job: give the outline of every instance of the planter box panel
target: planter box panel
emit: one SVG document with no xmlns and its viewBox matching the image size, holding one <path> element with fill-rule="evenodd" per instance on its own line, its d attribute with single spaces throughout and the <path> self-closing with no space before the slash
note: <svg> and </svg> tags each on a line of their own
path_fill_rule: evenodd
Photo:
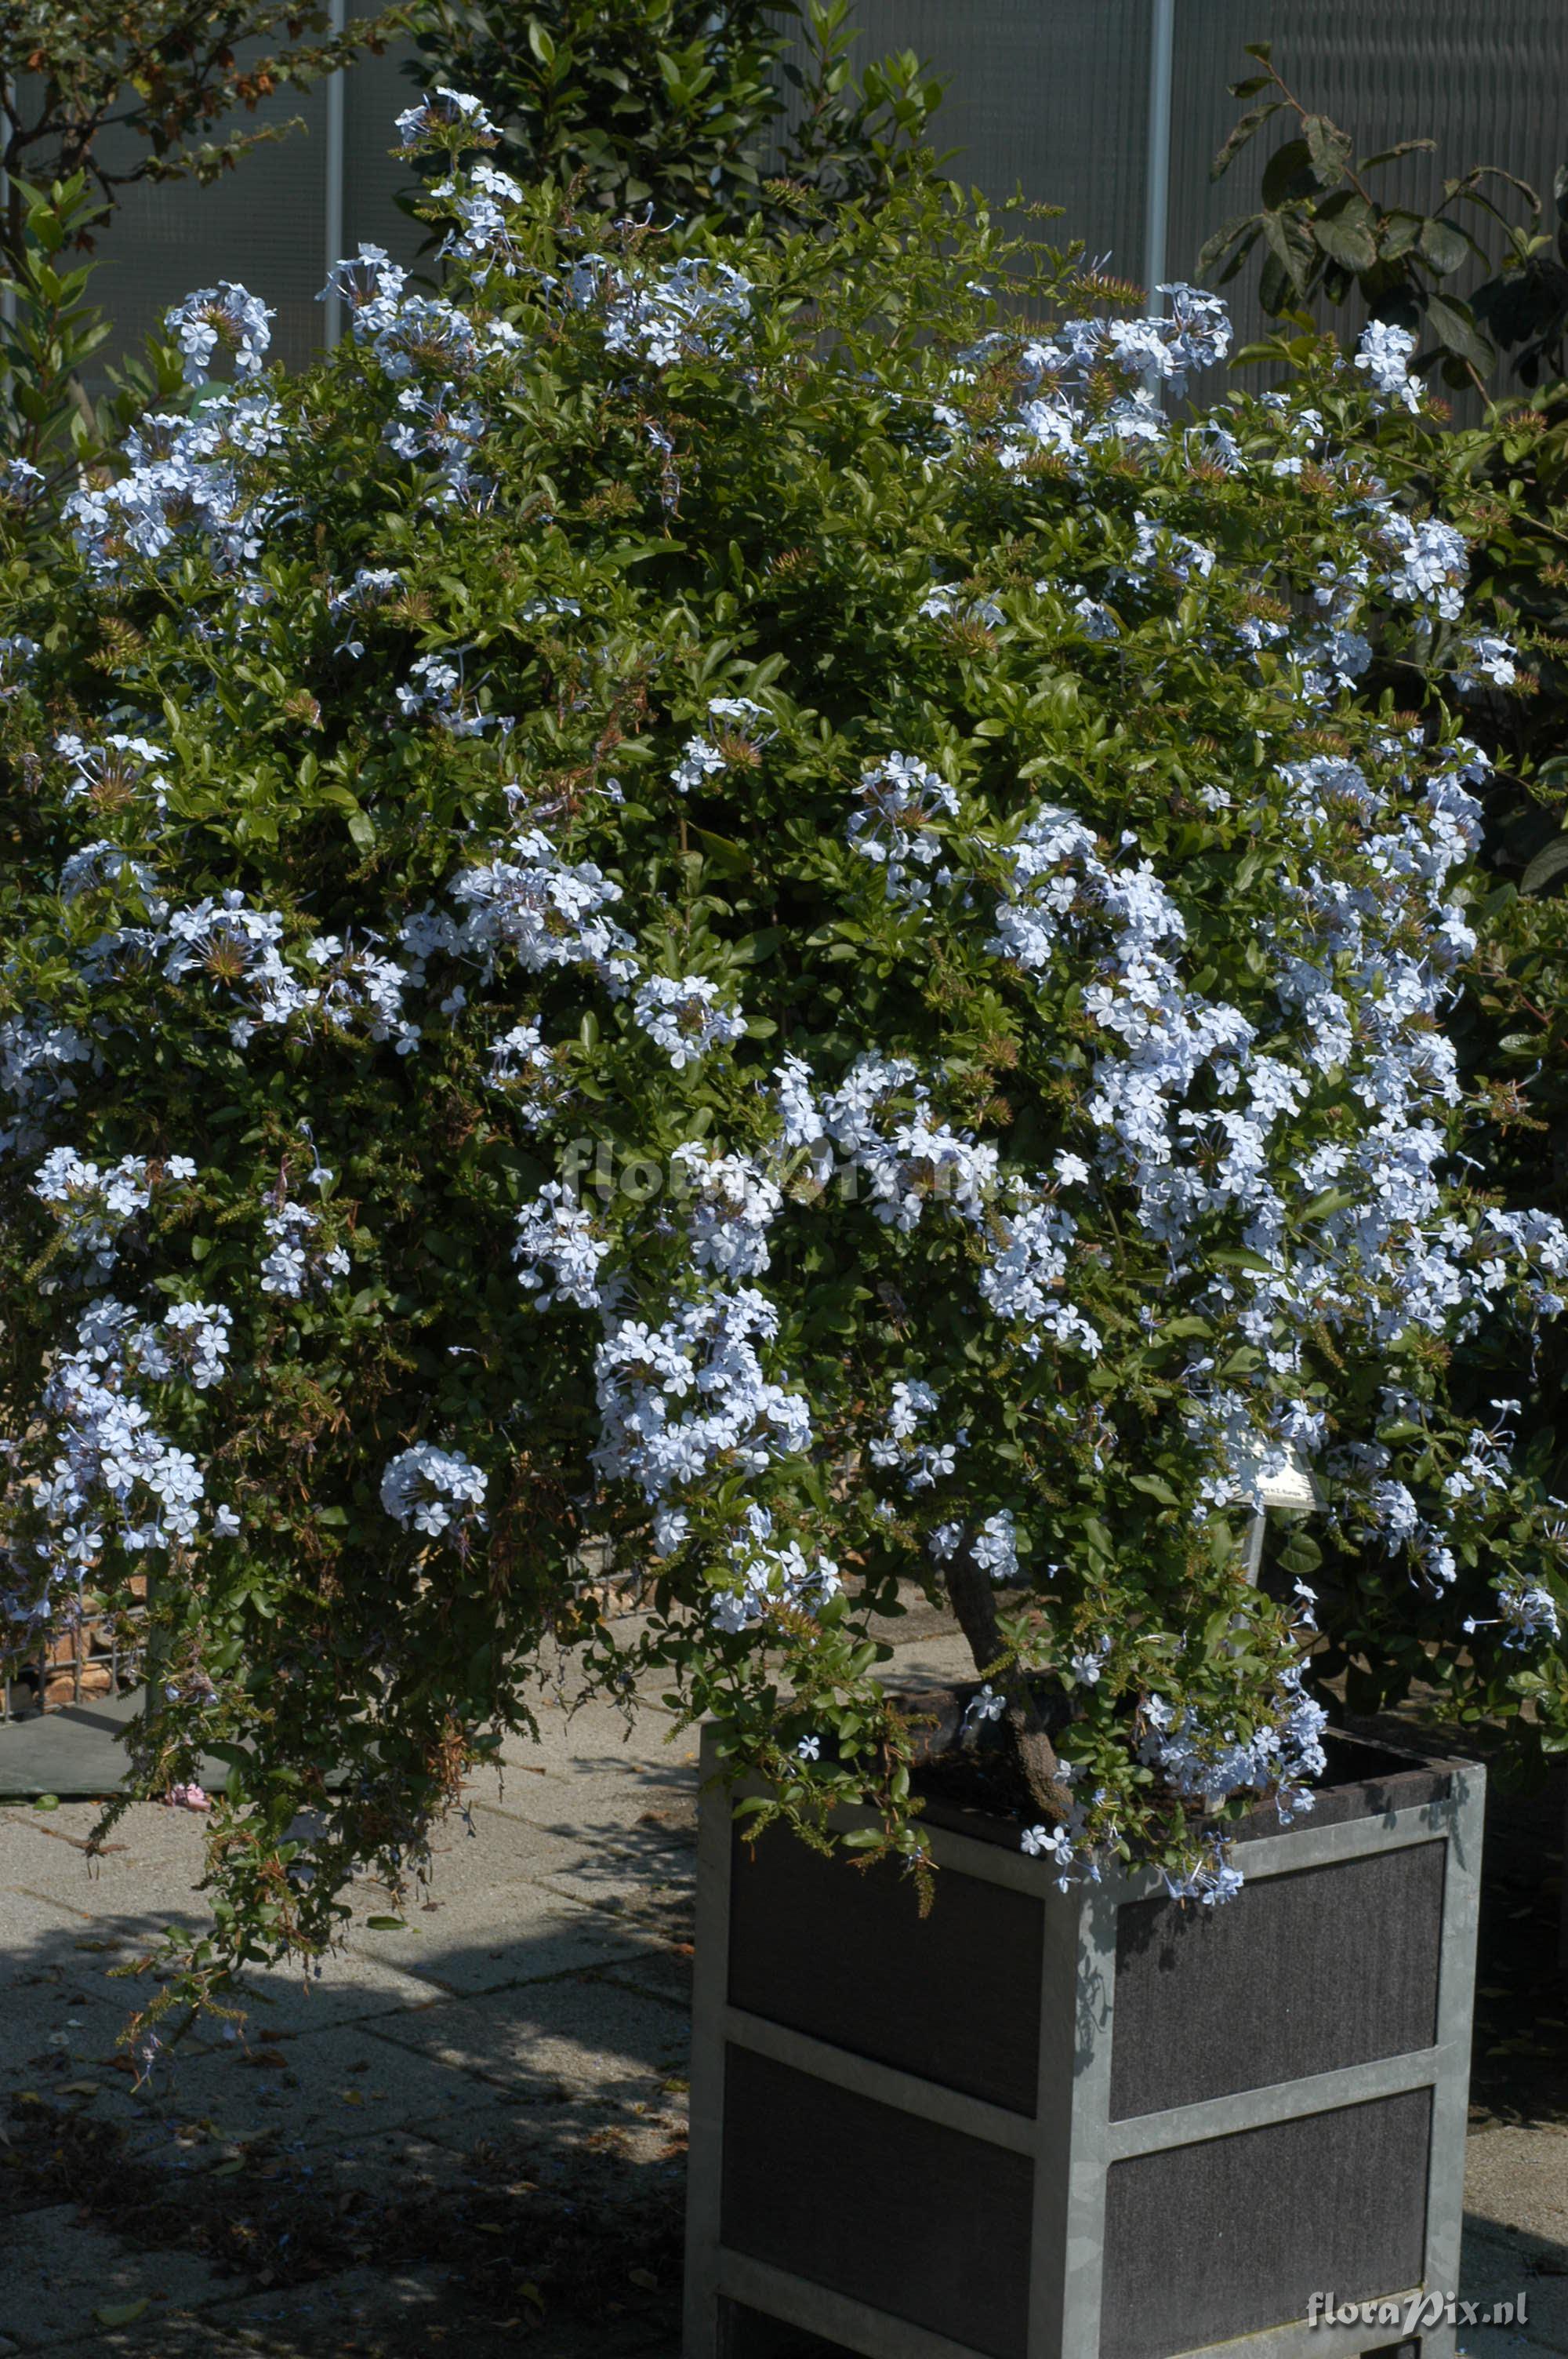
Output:
<svg viewBox="0 0 1568 2359">
<path fill-rule="evenodd" d="M 1476 1766 L 1395 1753 L 1335 1734 L 1332 1784 L 1310 1816 L 1282 1829 L 1271 1807 L 1240 1824 L 1247 1886 L 1227 1910 L 1176 1909 L 1147 1870 L 1059 1893 L 1048 1864 L 1021 1854 L 1016 1825 L 941 1799 L 927 1814 L 940 1871 L 935 1913 L 924 1921 L 893 1866 L 863 1875 L 771 1834 L 751 1850 L 737 1842 L 713 1739 L 705 1737 L 684 2359 L 1454 2359 L 1454 2330 L 1439 2324 L 1411 2348 L 1395 2329 L 1307 2328 L 1312 2293 L 1360 2302 L 1453 2288 L 1459 2270 L 1465 2100 L 1484 1775 Z"/>
<path fill-rule="evenodd" d="M 720 2307 L 719 2359 L 855 2359 L 841 2344 L 831 2343 L 805 2330 L 771 2318 L 737 2301 L 722 2300 Z"/>
<path fill-rule="evenodd" d="M 1422 2090 L 1117 2162 L 1108 2171 L 1100 2359 L 1158 2359 L 1305 2319 L 1311 2293 L 1332 2290 L 1344 2302 L 1390 2296 L 1421 2285 L 1425 2269 L 1424 2227 L 1432 2108 L 1431 2091 Z"/>
<path fill-rule="evenodd" d="M 873 2101 L 731 2044 L 726 2050 L 719 2235 L 725 2248 L 781 2268 L 997 2359 L 1025 2359 L 1034 2169 L 1029 2158 Z M 944 2234 L 932 2235 L 920 2200 L 923 2190 L 940 2210 Z"/>
<path fill-rule="evenodd" d="M 1110 2116 L 1119 2120 L 1427 2049 L 1435 2042 L 1446 1844 L 1436 1841 L 1259 1880 L 1247 1889 L 1245 1908 L 1202 1909 L 1159 1897 L 1119 1910 Z"/>
<path fill-rule="evenodd" d="M 736 1837 L 732 1847 L 728 1995 L 731 2005 L 796 2031 L 1026 2115 L 1034 2114 L 1037 2094 L 1043 1929 L 1039 1904 L 1020 1893 L 947 1868 L 941 1873 L 936 1906 L 922 1921 L 914 1885 L 890 1861 L 861 1871 L 842 1858 L 827 1859 L 778 1830 L 752 1848 Z"/>
</svg>

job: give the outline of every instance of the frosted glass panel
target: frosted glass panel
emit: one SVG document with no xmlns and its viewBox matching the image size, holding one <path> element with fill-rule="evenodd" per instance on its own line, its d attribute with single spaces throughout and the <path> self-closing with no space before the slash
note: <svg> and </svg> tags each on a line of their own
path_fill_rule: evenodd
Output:
<svg viewBox="0 0 1568 2359">
<path fill-rule="evenodd" d="M 411 266 L 429 233 L 427 225 L 410 219 L 397 209 L 395 197 L 411 187 L 410 165 L 388 153 L 395 140 L 395 117 L 417 102 L 421 87 L 403 71 L 404 60 L 416 55 L 410 43 L 389 46 L 382 57 L 364 56 L 344 78 L 345 130 L 344 245 L 351 255 L 363 241 L 380 245 L 398 260 Z M 354 6 L 351 15 L 374 15 L 374 6 Z"/>
<path fill-rule="evenodd" d="M 1406 136 L 1434 136 L 1439 156 L 1408 162 L 1390 185 L 1409 199 L 1430 201 L 1441 179 L 1479 162 L 1499 162 L 1544 191 L 1568 150 L 1568 0 L 1176 0 L 1168 273 L 1188 277 L 1212 228 L 1253 203 L 1268 138 L 1218 185 L 1208 181 L 1208 162 L 1238 113 L 1225 85 L 1247 71 L 1243 42 L 1272 38 L 1280 69 L 1307 101 L 1347 126 L 1363 152 Z M 913 48 L 947 79 L 949 96 L 935 127 L 937 147 L 958 151 L 946 168 L 996 201 L 1013 192 L 1066 208 L 1054 236 L 1078 237 L 1121 277 L 1143 278 L 1151 0 L 860 0 L 860 59 Z M 304 114 L 308 129 L 253 156 L 214 190 L 144 187 L 132 193 L 104 244 L 100 291 L 117 314 L 121 343 L 135 342 L 170 301 L 220 277 L 237 277 L 277 308 L 276 349 L 297 364 L 320 342 L 326 238 L 326 96 L 319 91 L 270 101 L 259 121 Z M 395 205 L 408 172 L 387 155 L 393 118 L 415 95 L 399 65 L 406 50 L 364 60 L 345 76 L 344 248 L 371 239 L 412 264 L 426 233 Z M 1251 264 L 1232 294 L 1243 336 L 1259 332 Z"/>
<path fill-rule="evenodd" d="M 1150 0 L 861 0 L 854 14 L 860 31 L 856 60 L 913 49 L 946 80 L 947 97 L 935 122 L 934 145 L 959 151 L 945 168 L 962 184 L 978 186 L 992 200 L 1005 199 L 1021 181 L 1025 199 L 1065 206 L 1065 218 L 1042 233 L 1056 243 L 1082 236 L 1094 258 L 1107 257 L 1117 273 L 1140 279 L 1142 268 Z"/>
<path fill-rule="evenodd" d="M 192 290 L 223 278 L 238 280 L 276 310 L 273 349 L 291 364 L 303 363 L 320 338 L 319 310 L 313 299 L 323 283 L 322 250 L 325 196 L 325 96 L 320 86 L 306 93 L 286 92 L 259 104 L 254 115 L 231 117 L 215 134 L 302 117 L 306 127 L 254 150 L 214 185 L 202 189 L 183 181 L 139 184 L 128 190 L 98 248 L 103 263 L 92 289 L 116 319 L 114 352 L 138 345 L 168 307 Z"/>
</svg>

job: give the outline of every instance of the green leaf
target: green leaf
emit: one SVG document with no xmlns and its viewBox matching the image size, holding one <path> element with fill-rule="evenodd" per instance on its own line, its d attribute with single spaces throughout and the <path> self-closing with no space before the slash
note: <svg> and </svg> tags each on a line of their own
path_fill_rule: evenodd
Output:
<svg viewBox="0 0 1568 2359">
<path fill-rule="evenodd" d="M 553 65 L 557 55 L 556 45 L 552 37 L 536 17 L 530 16 L 527 23 L 527 37 L 529 47 L 537 60 L 546 66 Z"/>
<path fill-rule="evenodd" d="M 1262 126 L 1283 103 L 1276 100 L 1247 111 L 1238 121 L 1215 156 L 1209 168 L 1210 179 L 1218 179 Z"/>
<path fill-rule="evenodd" d="M 1355 272 L 1371 270 L 1379 261 L 1372 211 L 1364 199 L 1351 192 L 1347 198 L 1319 208 L 1310 223 L 1310 234 L 1323 252 L 1332 260 Z"/>
<path fill-rule="evenodd" d="M 1456 299 L 1432 295 L 1425 297 L 1423 308 L 1427 325 L 1432 329 L 1444 349 L 1468 364 L 1483 375 L 1493 366 L 1496 355 L 1476 327 L 1468 307 Z"/>
<path fill-rule="evenodd" d="M 1265 211 L 1274 211 L 1289 197 L 1292 185 L 1303 173 L 1310 171 L 1312 163 L 1311 154 L 1304 137 L 1285 141 L 1271 156 L 1263 174 L 1260 192 Z"/>
<path fill-rule="evenodd" d="M 1363 172 L 1415 152 L 1436 152 L 1437 141 L 1429 137 L 1416 137 L 1399 142 L 1359 160 L 1357 170 Z"/>
<path fill-rule="evenodd" d="M 1324 1191 L 1310 1201 L 1303 1209 L 1301 1217 L 1304 1222 L 1325 1217 L 1355 1202 L 1357 1199 L 1355 1190 L 1338 1188 Z"/>
<path fill-rule="evenodd" d="M 1537 853 L 1526 868 L 1520 880 L 1520 892 L 1529 895 L 1535 895 L 1554 877 L 1568 869 L 1568 833 L 1556 838 Z"/>
<path fill-rule="evenodd" d="M 367 1918 L 364 1921 L 368 1930 L 391 1931 L 406 1930 L 406 1921 L 392 1915 L 377 1915 Z"/>
<path fill-rule="evenodd" d="M 1325 187 L 1336 187 L 1343 179 L 1353 144 L 1349 136 L 1325 116 L 1314 114 L 1306 117 L 1302 127 L 1312 167 Z"/>
<path fill-rule="evenodd" d="M 1212 270 L 1233 244 L 1238 245 L 1238 252 L 1227 277 L 1233 274 L 1261 234 L 1261 224 L 1255 215 L 1240 215 L 1232 217 L 1219 227 L 1203 245 L 1197 259 L 1197 272 L 1201 278 Z"/>
<path fill-rule="evenodd" d="M 150 2298 L 143 2298 L 127 2302 L 100 2306 L 92 2313 L 95 2322 L 106 2328 L 120 2328 L 134 2322 L 145 2315 L 151 2306 Z"/>
<path fill-rule="evenodd" d="M 762 929 L 740 940 L 730 946 L 730 957 L 733 962 L 748 964 L 758 964 L 771 957 L 785 938 L 785 929 L 778 925 Z"/>
<path fill-rule="evenodd" d="M 1313 257 L 1312 244 L 1298 221 L 1277 211 L 1267 211 L 1262 217 L 1265 236 L 1280 272 L 1298 297 L 1304 300 Z"/>
<path fill-rule="evenodd" d="M 1439 216 L 1430 216 L 1423 222 L 1416 241 L 1417 250 L 1432 268 L 1441 276 L 1446 276 L 1462 267 L 1476 251 L 1474 242 L 1459 226 Z"/>
</svg>

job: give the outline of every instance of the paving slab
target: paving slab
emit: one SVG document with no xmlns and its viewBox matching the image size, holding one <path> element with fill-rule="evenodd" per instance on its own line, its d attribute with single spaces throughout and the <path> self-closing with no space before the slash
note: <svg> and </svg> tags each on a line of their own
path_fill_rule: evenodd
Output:
<svg viewBox="0 0 1568 2359">
<path fill-rule="evenodd" d="M 614 1793 L 612 1812 L 569 1809 L 554 1817 L 558 1799 L 550 1793 L 528 1799 L 539 1814 L 549 1809 L 555 1822 L 542 1832 L 555 1848 L 541 1854 L 530 1875 L 549 1890 L 614 1917 L 629 1919 L 677 1939 L 689 1938 L 695 1873 L 695 1802 L 685 1792 L 673 1795 L 636 1779 Z M 479 1801 L 470 1813 L 482 1845 L 495 1843 L 502 1829 L 533 1827 L 534 1821 Z M 472 1864 L 481 1869 L 484 1854 L 482 1847 Z"/>
<path fill-rule="evenodd" d="M 652 1943 L 604 1969 L 602 1978 L 689 2011 L 692 1993 L 694 1953 L 690 1943 L 676 1947 Z"/>
<path fill-rule="evenodd" d="M 438 2323 L 451 2306 L 446 2271 L 412 2267 L 385 2270 L 365 2267 L 315 2280 L 297 2288 L 263 2290 L 206 2312 L 203 2321 L 268 2352 L 297 2351 L 316 2359 L 351 2348 L 364 2330 L 415 2332 L 428 2322 Z"/>
<path fill-rule="evenodd" d="M 1498 2316 L 1505 2304 L 1513 2311 L 1513 2323 L 1496 2325 L 1477 2323 L 1460 2327 L 1459 2346 L 1475 2359 L 1522 2359 L 1543 2351 L 1561 2354 L 1568 2351 L 1568 2253 L 1562 2246 L 1543 2247 L 1539 2240 L 1502 2235 L 1467 2216 L 1461 2266 L 1459 2291 L 1463 2299 L 1476 2305 L 1480 2320 Z M 1521 2295 L 1525 2305 L 1524 2321 L 1517 2322 Z"/>
<path fill-rule="evenodd" d="M 631 2320 L 579 2326 L 533 2323 L 537 2315 L 487 2320 L 456 2309 L 453 2285 L 439 2272 L 411 2269 L 388 2273 L 356 2269 L 284 2294 L 266 2293 L 219 2312 L 165 2310 L 156 2329 L 145 2320 L 131 2329 L 81 2344 L 59 2345 L 61 2351 L 112 2354 L 112 2359 L 516 2359 L 521 2351 L 531 2359 L 679 2359 L 678 2341 Z"/>
<path fill-rule="evenodd" d="M 177 1922 L 187 1930 L 202 1930 L 211 1922 L 205 1911 L 83 1919 L 27 1895 L 13 1895 L 34 1908 L 34 1946 L 26 1955 L 31 1965 L 31 1980 L 53 1987 L 69 1984 L 107 2005 L 123 2023 L 153 1995 L 168 1970 L 127 1978 L 124 1966 L 140 1957 L 157 1954 L 166 1927 Z M 385 1959 L 344 1949 L 323 1960 L 321 1976 L 308 1979 L 298 1964 L 246 1968 L 232 2002 L 248 2014 L 250 2037 L 276 2028 L 313 2029 L 402 2006 L 428 2004 L 431 1989 Z M 193 2035 L 199 2047 L 210 2046 L 222 2035 L 216 2021 Z M 0 1939 L 5 1922 L 7 1896 L 0 1891 Z M 4 2056 L 7 2027 L 0 2018 L 0 2059 Z"/>
<path fill-rule="evenodd" d="M 546 1769 L 518 1763 L 472 1772 L 465 1782 L 465 1800 L 563 1834 L 588 1825 L 626 1825 L 648 1811 L 695 1820 L 698 1789 L 697 1757 L 670 1755 L 609 1762 L 581 1761 Z"/>
<path fill-rule="evenodd" d="M 570 1863 L 582 1846 L 580 1831 L 552 1832 L 526 1819 L 481 1808 L 457 1810 L 433 1832 L 427 1880 L 410 1876 L 405 1897 L 416 1910 L 428 1902 L 436 1911 L 456 1898 L 503 1887 L 523 1878 L 536 1878 Z M 366 1878 L 349 1894 L 356 1919 L 389 1909 L 390 1896 L 385 1886 Z"/>
<path fill-rule="evenodd" d="M 101 1854 L 87 1848 L 98 1816 L 90 1803 L 49 1811 L 0 1810 L 0 1833 L 5 1843 L 4 1881 L 57 1901 L 81 1917 L 178 1912 L 203 1906 L 196 1890 L 206 1870 L 200 1819 L 146 1805 L 142 1823 L 112 1829 Z"/>
<path fill-rule="evenodd" d="M 1466 2147 L 1465 2201 L 1467 2216 L 1492 2230 L 1520 2234 L 1555 2251 L 1568 2269 L 1568 2130 L 1552 2124 L 1492 2125 L 1472 2134 Z"/>
<path fill-rule="evenodd" d="M 481 2120 L 502 2106 L 505 2092 L 477 2078 L 455 2073 L 415 2047 L 392 2044 L 362 2023 L 350 2023 L 276 2041 L 261 2052 L 278 2055 L 279 2063 L 256 2066 L 237 2044 L 191 2060 L 178 2055 L 153 2077 L 161 2108 L 188 2121 L 206 2121 L 217 2139 L 246 2144 L 271 2132 L 305 2145 L 353 2148 L 361 2134 L 373 2136 L 394 2126 L 435 2124 L 451 2116 L 467 2122 L 470 2134 L 478 2136 Z M 417 2012 L 406 2010 L 377 2018 L 378 2025 L 412 2027 L 423 2019 Z"/>
<path fill-rule="evenodd" d="M 557 1770 L 577 1766 L 608 1767 L 654 1756 L 674 1746 L 695 1753 L 695 1738 L 690 1732 L 675 1736 L 675 1717 L 657 1698 L 656 1687 L 639 1693 L 630 1712 L 600 1696 L 578 1702 L 575 1683 L 568 1680 L 564 1694 L 546 1684 L 536 1684 L 525 1692 L 523 1700 L 535 1715 L 537 1734 L 521 1731 L 505 1735 L 499 1757 L 504 1762 Z"/>
<path fill-rule="evenodd" d="M 973 1655 L 962 1635 L 954 1630 L 947 1634 L 923 1636 L 907 1646 L 898 1646 L 894 1661 L 886 1667 L 886 1676 L 903 1687 L 920 1689 L 975 1680 L 976 1673 Z"/>
<path fill-rule="evenodd" d="M 141 2252 L 81 2222 L 76 2207 L 68 2203 L 13 2215 L 0 2256 L 0 2331 L 26 2349 L 40 2349 L 102 2333 L 94 2310 L 138 2301 L 195 2304 L 232 2293 L 232 2281 L 222 2281 L 201 2257 L 178 2252 Z"/>
<path fill-rule="evenodd" d="M 455 2076 L 480 2076 L 518 2105 L 547 2105 L 587 2099 L 615 2109 L 663 2105 L 665 2082 L 685 2076 L 689 2046 L 689 2022 L 680 2007 L 643 1992 L 623 1989 L 601 1976 L 584 1975 L 446 2004 L 422 2016 L 386 2019 L 378 2030 L 379 2040 L 408 2050 Z"/>
<path fill-rule="evenodd" d="M 433 1914 L 416 1907 L 401 1931 L 358 1930 L 351 1937 L 349 1955 L 382 1960 L 396 1967 L 405 1980 L 416 1984 L 426 2001 L 438 1995 L 471 1995 L 640 1958 L 657 1937 L 641 1926 L 524 1881 L 444 1901 Z"/>
<path fill-rule="evenodd" d="M 0 2013 L 0 2086 L 8 2091 L 28 2084 L 47 2095 L 51 2080 L 70 2077 L 73 2070 L 102 2065 L 116 2053 L 116 2043 L 132 2010 L 124 1998 L 117 2005 L 83 1989 L 48 1977 L 34 1985 L 22 1984 L 7 1989 Z"/>
<path fill-rule="evenodd" d="M 67 1973 L 76 1938 L 92 1936 L 92 1928 L 79 1914 L 55 1900 L 15 1884 L 0 1882 L 0 1993 L 46 1969 Z M 0 1855 L 9 1866 L 15 1848 L 0 1829 Z"/>
</svg>

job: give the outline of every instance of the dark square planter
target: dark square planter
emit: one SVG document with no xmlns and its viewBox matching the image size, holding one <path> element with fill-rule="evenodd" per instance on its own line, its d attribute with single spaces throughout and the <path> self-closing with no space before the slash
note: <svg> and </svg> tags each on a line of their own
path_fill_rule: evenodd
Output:
<svg viewBox="0 0 1568 2359">
<path fill-rule="evenodd" d="M 913 1887 L 892 1864 L 862 1871 L 773 1832 L 752 1849 L 736 1838 L 723 1789 L 704 1790 L 700 1843 L 685 2359 L 783 2359 L 838 2349 L 873 2359 L 1169 2359 L 1226 2346 L 1226 2359 L 1343 2359 L 1399 2346 L 1412 2358 L 1452 2359 L 1454 2330 L 1441 2325 L 1403 2344 L 1404 2306 L 1420 2292 L 1457 2290 L 1483 1771 L 1336 1736 L 1315 1811 L 1283 1830 L 1270 1808 L 1240 1824 L 1244 1891 L 1218 1910 L 1169 1901 L 1149 1873 L 1060 1894 L 1047 1864 L 1021 1854 L 1014 1825 L 933 1801 L 926 1817 L 940 1873 L 935 1909 L 922 1922 Z M 1308 2325 L 1312 2293 L 1400 2306 L 1373 2328 Z"/>
</svg>

